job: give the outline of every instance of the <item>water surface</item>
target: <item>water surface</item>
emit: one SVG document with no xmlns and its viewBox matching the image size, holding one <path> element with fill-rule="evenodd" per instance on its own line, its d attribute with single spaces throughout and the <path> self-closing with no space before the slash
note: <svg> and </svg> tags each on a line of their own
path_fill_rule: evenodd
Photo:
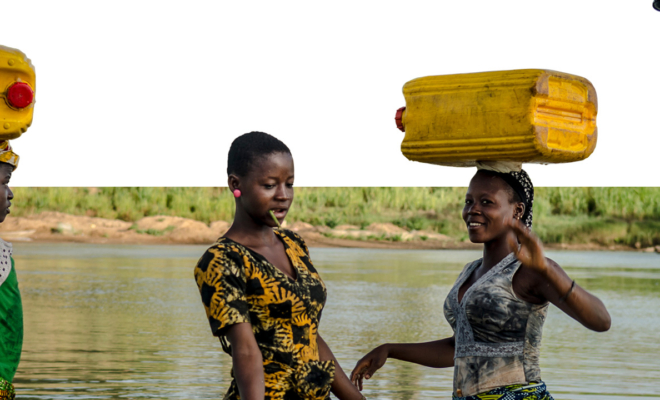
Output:
<svg viewBox="0 0 660 400">
<path fill-rule="evenodd" d="M 206 246 L 126 246 L 74 244 L 19 244 L 15 244 L 15 258 L 23 300 L 25 327 L 24 351 L 15 382 L 20 399 L 221 399 L 228 385 L 231 360 L 212 337 L 192 274 L 195 263 Z M 589 331 L 551 305 L 544 331 L 541 364 L 543 377 L 556 399 L 599 399 L 660 398 L 660 254 L 620 252 L 564 252 L 547 254 L 561 264 L 578 283 L 603 299 L 613 318 L 612 330 L 603 334 Z M 364 353 L 381 343 L 429 341 L 452 335 L 442 313 L 443 301 L 464 264 L 480 256 L 479 251 L 419 250 L 311 249 L 313 259 L 327 285 L 329 295 L 320 330 L 347 373 Z M 391 359 L 367 384 L 364 394 L 370 399 L 394 400 L 451 398 L 452 369 L 430 369 Z"/>
</svg>

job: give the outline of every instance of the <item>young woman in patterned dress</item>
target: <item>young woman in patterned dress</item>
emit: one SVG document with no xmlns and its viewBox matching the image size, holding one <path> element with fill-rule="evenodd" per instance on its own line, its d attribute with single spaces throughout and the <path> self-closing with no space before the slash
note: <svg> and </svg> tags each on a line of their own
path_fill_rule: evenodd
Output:
<svg viewBox="0 0 660 400">
<path fill-rule="evenodd" d="M 531 231 L 532 219 L 533 187 L 525 171 L 504 173 L 480 169 L 472 179 L 466 195 L 463 216 L 471 242 L 484 244 L 483 258 L 467 264 L 449 294 L 444 305 L 444 314 L 454 331 L 454 336 L 433 342 L 410 344 L 384 344 L 371 351 L 358 362 L 351 375 L 353 383 L 362 390 L 363 379 L 370 379 L 389 357 L 436 368 L 454 367 L 453 398 L 473 400 L 487 399 L 526 400 L 552 399 L 541 379 L 539 364 L 539 350 L 542 328 L 549 302 L 553 304 L 589 329 L 596 331 L 608 331 L 611 322 L 609 314 L 601 301 L 576 284 L 558 264 L 544 256 L 542 244 Z"/>
<path fill-rule="evenodd" d="M 232 226 L 199 260 L 194 273 L 213 335 L 218 336 L 225 351 L 232 356 L 234 378 L 224 399 L 268 400 L 327 399 L 331 390 L 341 400 L 359 400 L 364 398 L 342 370 L 330 349 L 318 332 L 321 314 L 326 298 L 326 289 L 310 258 L 308 249 L 299 235 L 284 229 L 274 229 L 278 225 L 270 214 L 271 210 L 281 224 L 293 200 L 294 165 L 290 151 L 280 140 L 261 132 L 252 132 L 236 138 L 230 148 L 228 160 L 228 184 L 235 197 L 236 211 Z"/>
</svg>

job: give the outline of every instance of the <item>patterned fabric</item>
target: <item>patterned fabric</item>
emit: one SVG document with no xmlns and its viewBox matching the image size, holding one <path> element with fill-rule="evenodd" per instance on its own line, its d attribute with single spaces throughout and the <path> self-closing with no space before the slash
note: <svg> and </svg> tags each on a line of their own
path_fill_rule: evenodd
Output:
<svg viewBox="0 0 660 400">
<path fill-rule="evenodd" d="M 541 380 L 539 362 L 542 328 L 549 304 L 537 305 L 520 300 L 513 291 L 512 280 L 515 273 L 521 265 L 512 252 L 470 286 L 459 303 L 458 298 L 459 290 L 476 269 L 481 265 L 482 259 L 467 264 L 449 293 L 444 304 L 445 316 L 455 333 L 454 392 L 469 396 L 507 385 L 520 384 Z"/>
<path fill-rule="evenodd" d="M 23 337 L 23 316 L 21 299 L 16 272 L 14 266 L 14 262 L 12 258 L 12 245 L 0 239 L 0 377 L 8 382 L 12 382 L 19 363 L 22 349 Z"/>
<path fill-rule="evenodd" d="M 6 380 L 0 377 L 0 400 L 14 400 L 15 396 L 15 392 L 14 388 L 12 384 Z"/>
<path fill-rule="evenodd" d="M 322 311 L 326 298 L 326 288 L 310 259 L 308 250 L 301 237 L 290 231 L 279 229 L 274 231 L 283 244 L 287 255 L 297 275 L 295 281 L 275 267 L 261 255 L 227 238 L 220 238 L 200 259 L 195 269 L 194 274 L 213 335 L 220 337 L 224 351 L 231 355 L 231 350 L 225 335 L 229 327 L 238 323 L 250 323 L 264 360 L 265 386 L 265 399 L 328 399 L 331 384 L 334 378 L 334 363 L 330 361 L 319 362 L 317 333 Z M 234 379 L 224 399 L 239 399 L 238 389 Z"/>
<path fill-rule="evenodd" d="M 8 140 L 4 140 L 0 142 L 0 162 L 8 163 L 8 164 L 12 165 L 14 170 L 17 168 L 19 160 L 19 156 L 13 152 Z"/>
<path fill-rule="evenodd" d="M 532 383 L 523 385 L 510 385 L 502 387 L 483 393 L 471 396 L 463 397 L 452 396 L 452 400 L 554 400 L 553 398 L 547 390 L 544 382 L 537 383 L 533 382 Z"/>
</svg>

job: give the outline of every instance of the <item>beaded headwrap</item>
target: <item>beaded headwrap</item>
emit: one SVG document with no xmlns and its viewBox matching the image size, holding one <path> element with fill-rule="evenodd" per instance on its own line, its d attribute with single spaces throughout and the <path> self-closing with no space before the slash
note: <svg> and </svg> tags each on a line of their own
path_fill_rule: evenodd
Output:
<svg viewBox="0 0 660 400">
<path fill-rule="evenodd" d="M 502 168 L 500 164 L 495 168 L 495 164 L 489 165 L 485 163 L 478 163 L 478 169 L 488 170 L 492 174 L 501 178 L 516 192 L 525 206 L 525 210 L 521 220 L 528 228 L 532 228 L 534 189 L 533 185 L 529 176 L 523 169 L 506 171 L 509 166 Z"/>
<path fill-rule="evenodd" d="M 19 156 L 15 153 L 13 151 L 9 143 L 10 142 L 6 140 L 2 140 L 4 141 L 0 141 L 0 162 L 3 162 L 12 165 L 14 170 L 17 168 L 19 160 Z"/>
</svg>

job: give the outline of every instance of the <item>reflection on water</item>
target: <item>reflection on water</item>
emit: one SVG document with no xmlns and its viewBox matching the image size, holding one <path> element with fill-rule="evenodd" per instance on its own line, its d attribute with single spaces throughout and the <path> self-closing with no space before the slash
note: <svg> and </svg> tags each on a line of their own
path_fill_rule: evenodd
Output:
<svg viewBox="0 0 660 400">
<path fill-rule="evenodd" d="M 210 333 L 192 274 L 195 261 L 205 251 L 205 246 L 121 246 L 16 244 L 15 257 L 23 299 L 26 331 L 21 365 L 14 381 L 21 399 L 108 399 L 112 398 L 205 399 L 222 398 L 228 384 L 231 361 Z M 603 299 L 613 317 L 612 330 L 601 335 L 587 330 L 552 307 L 544 331 L 541 368 L 546 382 L 556 399 L 621 399 L 633 397 L 660 397 L 660 346 L 658 339 L 660 325 L 660 256 L 655 254 L 599 252 L 549 252 L 549 256 L 559 262 L 581 284 Z M 444 299 L 463 265 L 481 255 L 475 251 L 412 251 L 345 249 L 311 249 L 313 259 L 327 284 L 329 295 L 320 330 L 347 372 L 357 360 L 372 347 L 385 342 L 429 341 L 452 335 L 441 310 Z M 391 360 L 367 384 L 365 395 L 371 399 L 415 399 L 450 398 L 452 371 L 426 368 Z"/>
</svg>

